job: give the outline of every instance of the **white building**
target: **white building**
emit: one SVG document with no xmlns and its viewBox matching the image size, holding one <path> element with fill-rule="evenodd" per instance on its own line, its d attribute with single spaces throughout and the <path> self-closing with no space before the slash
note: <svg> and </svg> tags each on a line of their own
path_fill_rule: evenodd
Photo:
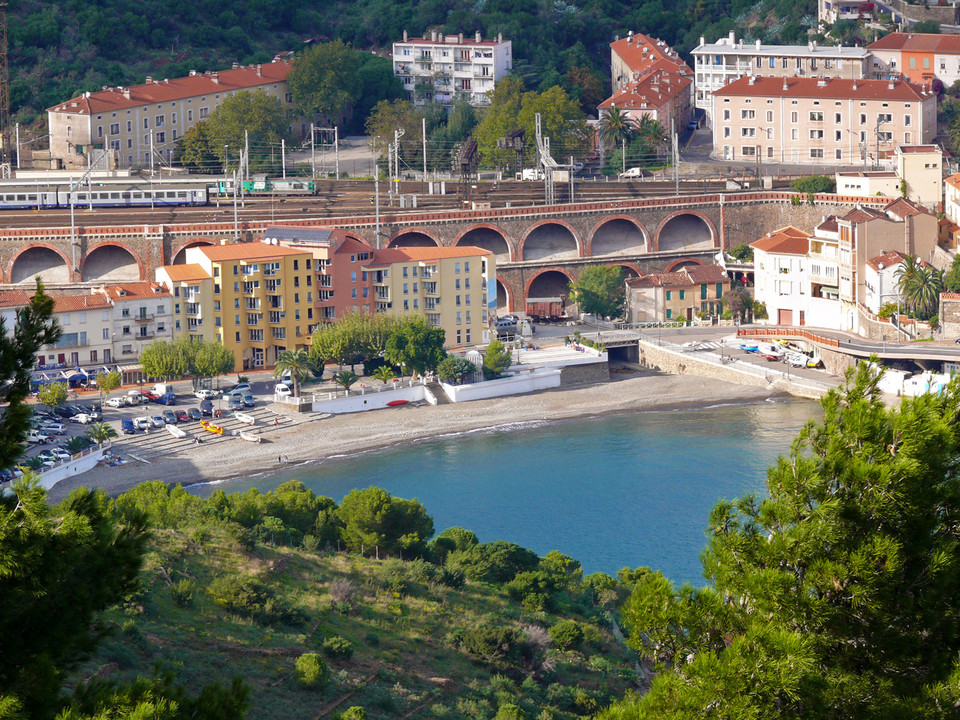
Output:
<svg viewBox="0 0 960 720">
<path fill-rule="evenodd" d="M 174 320 L 172 294 L 160 284 L 149 282 L 132 282 L 101 287 L 96 290 L 112 303 L 110 335 L 114 363 L 135 363 L 143 349 L 155 341 L 172 341 Z"/>
<path fill-rule="evenodd" d="M 836 194 L 841 195 L 850 195 L 863 197 L 868 196 L 880 196 L 894 198 L 900 196 L 900 179 L 896 172 L 890 171 L 849 171 L 835 173 L 836 187 Z"/>
<path fill-rule="evenodd" d="M 731 32 L 728 38 L 722 38 L 714 43 L 708 43 L 701 37 L 699 46 L 693 50 L 695 77 L 695 106 L 706 112 L 708 124 L 712 124 L 712 93 L 744 76 L 772 77 L 834 77 L 848 79 L 866 78 L 871 69 L 869 51 L 861 47 L 823 46 L 812 41 L 807 45 L 764 45 L 759 42 L 746 45 Z"/>
<path fill-rule="evenodd" d="M 875 15 L 875 4 L 864 0 L 818 0 L 818 18 L 821 23 L 832 24 L 840 20 L 872 20 Z"/>
<path fill-rule="evenodd" d="M 904 255 L 896 251 L 892 251 L 867 260 L 865 264 L 864 275 L 865 290 L 864 297 L 864 305 L 873 315 L 877 315 L 881 307 L 887 303 L 902 302 L 898 284 L 898 272 L 904 260 Z M 925 265 L 924 261 L 920 262 Z"/>
<path fill-rule="evenodd" d="M 433 31 L 430 38 L 409 38 L 405 30 L 403 40 L 393 44 L 393 66 L 395 75 L 400 78 L 410 100 L 418 104 L 436 102 L 448 105 L 463 97 L 472 105 L 479 106 L 489 104 L 487 93 L 493 90 L 495 84 L 512 70 L 512 42 L 503 40 L 501 34 L 494 40 L 483 40 L 479 32 L 472 38 L 466 38 L 462 35 L 443 35 Z"/>
<path fill-rule="evenodd" d="M 898 176 L 904 183 L 905 197 L 928 208 L 939 210 L 943 200 L 943 173 L 942 150 L 937 144 L 927 145 L 901 145 L 896 148 L 895 156 Z"/>
</svg>

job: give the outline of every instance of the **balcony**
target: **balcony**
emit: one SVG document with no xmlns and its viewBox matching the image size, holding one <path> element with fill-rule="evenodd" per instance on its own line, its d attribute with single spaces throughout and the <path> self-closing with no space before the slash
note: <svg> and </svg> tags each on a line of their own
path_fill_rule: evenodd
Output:
<svg viewBox="0 0 960 720">
<path fill-rule="evenodd" d="M 437 313 L 427 313 L 426 316 L 428 322 L 431 326 L 438 327 L 440 326 L 440 320 L 441 316 Z"/>
<path fill-rule="evenodd" d="M 140 314 L 133 317 L 136 322 L 151 322 L 155 318 L 154 314 Z"/>
<path fill-rule="evenodd" d="M 436 282 L 423 282 L 422 284 L 424 291 L 425 295 L 438 295 L 437 284 Z"/>
<path fill-rule="evenodd" d="M 377 302 L 376 307 L 376 311 L 379 313 L 383 313 L 392 308 L 392 302 Z"/>
<path fill-rule="evenodd" d="M 245 302 L 245 309 L 251 311 L 259 311 L 261 307 L 260 303 L 260 299 L 247 299 Z"/>
<path fill-rule="evenodd" d="M 433 61 L 432 57 L 428 55 L 420 55 L 415 58 L 416 62 L 421 63 L 432 63 Z"/>
<path fill-rule="evenodd" d="M 317 282 L 318 287 L 325 288 L 333 288 L 332 276 L 322 275 L 318 275 Z"/>
<path fill-rule="evenodd" d="M 382 301 L 390 301 L 390 293 L 389 288 L 383 287 L 375 287 L 375 299 Z"/>
<path fill-rule="evenodd" d="M 325 302 L 333 300 L 334 296 L 334 291 L 330 290 L 318 290 L 318 302 Z"/>
<path fill-rule="evenodd" d="M 200 315 L 200 308 L 199 304 L 187 303 L 185 311 L 186 315 Z"/>
</svg>

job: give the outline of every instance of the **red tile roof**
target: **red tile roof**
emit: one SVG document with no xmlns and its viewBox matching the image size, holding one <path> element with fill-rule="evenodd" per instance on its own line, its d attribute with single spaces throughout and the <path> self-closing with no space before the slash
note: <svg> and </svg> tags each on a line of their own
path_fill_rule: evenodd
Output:
<svg viewBox="0 0 960 720">
<path fill-rule="evenodd" d="M 884 213 L 870 208 L 857 207 L 844 215 L 839 219 L 854 224 L 865 222 L 877 219 L 889 219 Z"/>
<path fill-rule="evenodd" d="M 611 50 L 618 55 L 627 66 L 634 72 L 646 72 L 652 69 L 657 62 L 663 60 L 669 60 L 673 65 L 685 67 L 689 73 L 689 68 L 680 58 L 677 52 L 663 41 L 638 33 L 610 43 Z"/>
<path fill-rule="evenodd" d="M 792 77 L 786 78 L 745 76 L 715 91 L 714 96 L 781 97 L 845 99 L 901 101 L 920 101 L 932 95 L 921 86 L 908 81 L 867 80 L 863 79 L 855 80 L 836 78 L 806 78 Z"/>
<path fill-rule="evenodd" d="M 810 235 L 792 226 L 788 226 L 775 231 L 749 245 L 753 248 L 765 252 L 778 254 L 807 255 L 809 248 L 809 241 Z"/>
<path fill-rule="evenodd" d="M 960 54 L 960 35 L 951 34 L 900 33 L 891 33 L 867 46 L 868 50 L 891 50 L 927 52 L 934 52 L 940 54 Z"/>
<path fill-rule="evenodd" d="M 153 282 L 138 282 L 134 283 L 125 283 L 106 286 L 100 290 L 113 301 L 122 300 L 130 300 L 157 297 L 169 297 L 170 293 L 163 285 Z"/>
<path fill-rule="evenodd" d="M 293 255 L 312 257 L 311 253 L 305 249 L 298 249 L 292 247 L 255 242 L 197 247 L 197 249 L 213 262 L 220 262 L 230 260 L 260 260 Z"/>
<path fill-rule="evenodd" d="M 681 93 L 686 92 L 693 81 L 692 77 L 676 72 L 658 69 L 628 83 L 619 91 L 599 105 L 602 110 L 615 106 L 628 110 L 633 109 L 641 110 L 649 108 L 658 108 L 665 105 Z"/>
<path fill-rule="evenodd" d="M 161 268 L 168 276 L 172 282 L 180 282 L 205 279 L 211 277 L 200 264 L 179 264 L 177 265 L 168 265 Z"/>
<path fill-rule="evenodd" d="M 675 272 L 659 273 L 653 273 L 645 276 L 629 278 L 626 282 L 627 286 L 633 288 L 656 287 L 690 287 L 707 283 L 719 283 L 728 282 L 729 278 L 723 268 L 717 265 L 693 265 L 686 266 Z"/>
<path fill-rule="evenodd" d="M 11 307 L 24 306 L 29 303 L 33 293 L 29 293 L 23 290 L 15 289 L 0 291 L 0 307 Z M 8 332 L 12 331 L 12 328 L 7 328 Z"/>
<path fill-rule="evenodd" d="M 221 71 L 199 73 L 185 77 L 152 81 L 144 84 L 129 87 L 111 88 L 96 92 L 86 93 L 49 108 L 48 112 L 62 112 L 82 114 L 96 114 L 137 107 L 147 104 L 166 102 L 195 96 L 212 95 L 238 90 L 249 90 L 261 86 L 284 82 L 291 68 L 290 62 L 286 60 L 276 60 L 270 63 L 240 67 Z"/>
<path fill-rule="evenodd" d="M 69 296 L 55 296 L 54 313 L 82 311 L 96 309 L 102 309 L 111 307 L 112 305 L 108 298 L 98 293 L 92 294 Z"/>
<path fill-rule="evenodd" d="M 894 200 L 884 207 L 884 211 L 889 214 L 892 214 L 901 219 L 922 214 L 933 214 L 917 203 L 906 198 L 901 197 Z"/>
<path fill-rule="evenodd" d="M 370 267 L 382 267 L 393 263 L 412 262 L 420 262 L 452 258 L 466 258 L 492 255 L 492 252 L 483 248 L 472 246 L 454 246 L 452 247 L 409 247 L 378 250 L 374 251 L 372 258 L 365 266 Z"/>
<path fill-rule="evenodd" d="M 888 268 L 903 263 L 904 257 L 899 251 L 891 251 L 867 260 L 866 264 L 870 266 L 875 270 L 879 271 L 883 268 Z"/>
<path fill-rule="evenodd" d="M 823 220 L 820 224 L 815 227 L 815 231 L 820 230 L 824 232 L 831 232 L 835 233 L 839 232 L 839 229 L 836 216 L 829 216 Z"/>
<path fill-rule="evenodd" d="M 687 273 L 693 282 L 698 284 L 722 282 L 729 279 L 726 273 L 722 266 L 710 264 L 711 265 L 694 265 L 686 266 L 680 271 Z"/>
</svg>

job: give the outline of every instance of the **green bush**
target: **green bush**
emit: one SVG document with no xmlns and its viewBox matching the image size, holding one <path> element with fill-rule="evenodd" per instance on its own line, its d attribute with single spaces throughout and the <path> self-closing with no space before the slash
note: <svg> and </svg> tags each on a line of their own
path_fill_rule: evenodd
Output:
<svg viewBox="0 0 960 720">
<path fill-rule="evenodd" d="M 191 606 L 193 602 L 195 586 L 194 581 L 187 579 L 183 579 L 172 585 L 170 589 L 171 594 L 174 604 L 180 608 L 186 608 Z"/>
<path fill-rule="evenodd" d="M 535 569 L 539 563 L 539 557 L 534 553 L 516 544 L 503 541 L 480 544 L 464 551 L 455 551 L 448 556 L 446 566 L 452 570 L 461 570 L 468 579 L 494 583 L 505 583 L 514 579 L 518 573 Z"/>
<path fill-rule="evenodd" d="M 341 636 L 335 636 L 325 640 L 322 644 L 322 651 L 327 657 L 334 658 L 339 658 L 347 660 L 352 657 L 354 650 L 353 644 Z"/>
<path fill-rule="evenodd" d="M 505 704 L 500 706 L 494 720 L 527 720 L 526 714 L 522 711 L 520 707 L 514 704 Z"/>
<path fill-rule="evenodd" d="M 466 652 L 478 659 L 488 663 L 495 663 L 509 659 L 516 654 L 520 641 L 520 637 L 517 631 L 509 627 L 485 625 L 468 630 L 464 633 L 461 645 Z"/>
<path fill-rule="evenodd" d="M 360 706 L 352 706 L 337 716 L 338 720 L 368 720 L 368 716 L 365 709 Z"/>
<path fill-rule="evenodd" d="M 814 175 L 796 179 L 791 184 L 791 188 L 794 192 L 812 194 L 823 193 L 831 193 L 835 191 L 836 185 L 835 180 L 829 176 L 819 175 Z"/>
<path fill-rule="evenodd" d="M 328 672 L 325 661 L 316 653 L 309 653 L 299 656 L 296 662 L 296 677 L 299 684 L 308 688 L 321 688 L 326 684 Z"/>
<path fill-rule="evenodd" d="M 544 610 L 551 611 L 555 609 L 555 597 L 558 592 L 563 589 L 565 578 L 541 570 L 518 573 L 514 579 L 505 586 L 510 597 L 516 600 L 521 600 L 526 609 L 536 611 Z"/>
<path fill-rule="evenodd" d="M 454 589 L 460 589 L 464 587 L 465 583 L 465 574 L 460 570 L 447 568 L 445 567 L 440 569 L 436 579 L 439 584 Z"/>
<path fill-rule="evenodd" d="M 303 622 L 302 614 L 281 599 L 277 598 L 271 589 L 255 578 L 233 574 L 217 577 L 209 586 L 207 592 L 216 604 L 231 612 L 250 618 L 262 624 L 272 624 L 277 623 L 294 625 Z"/>
<path fill-rule="evenodd" d="M 559 648 L 565 650 L 576 650 L 582 645 L 584 638 L 584 634 L 583 629 L 579 623 L 573 620 L 561 620 L 549 629 L 549 634 L 555 645 Z"/>
<path fill-rule="evenodd" d="M 380 572 L 380 576 L 381 580 L 389 591 L 397 595 L 406 595 L 410 590 L 411 584 L 407 569 L 403 561 L 396 559 L 392 559 L 383 563 Z"/>
</svg>

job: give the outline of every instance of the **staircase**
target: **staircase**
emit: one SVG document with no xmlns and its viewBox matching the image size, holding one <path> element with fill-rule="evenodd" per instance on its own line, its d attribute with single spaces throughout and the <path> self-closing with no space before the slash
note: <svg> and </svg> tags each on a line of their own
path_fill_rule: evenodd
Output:
<svg viewBox="0 0 960 720">
<path fill-rule="evenodd" d="M 449 404 L 450 401 L 446 393 L 440 383 L 434 379 L 426 384 L 426 389 L 435 399 L 437 405 Z"/>
</svg>

